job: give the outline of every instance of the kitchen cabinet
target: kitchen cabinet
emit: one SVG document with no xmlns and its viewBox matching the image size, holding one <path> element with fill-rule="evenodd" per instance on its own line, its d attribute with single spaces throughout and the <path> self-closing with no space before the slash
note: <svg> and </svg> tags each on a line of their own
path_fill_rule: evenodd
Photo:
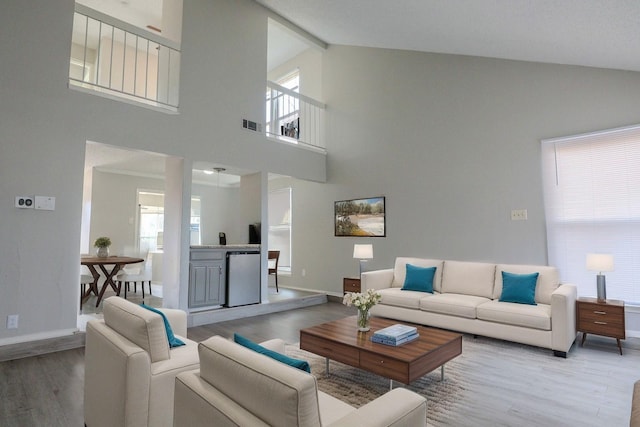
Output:
<svg viewBox="0 0 640 427">
<path fill-rule="evenodd" d="M 191 245 L 190 250 L 189 279 L 189 290 L 188 305 L 190 309 L 194 309 L 201 310 L 209 307 L 214 308 L 227 304 L 227 252 L 250 251 L 260 251 L 260 244 L 249 244 L 247 245 Z"/>
<path fill-rule="evenodd" d="M 189 307 L 194 308 L 221 305 L 225 303 L 225 293 L 226 289 L 225 284 L 225 275 L 226 271 L 225 264 L 225 250 L 192 250 L 190 256 L 189 279 Z"/>
</svg>

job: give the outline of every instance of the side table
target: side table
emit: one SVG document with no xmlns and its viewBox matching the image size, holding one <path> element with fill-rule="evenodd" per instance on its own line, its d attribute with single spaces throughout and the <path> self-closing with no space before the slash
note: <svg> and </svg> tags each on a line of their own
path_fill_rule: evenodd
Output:
<svg viewBox="0 0 640 427">
<path fill-rule="evenodd" d="M 358 278 L 343 278 L 343 293 L 352 292 L 361 292 L 361 280 Z"/>
<path fill-rule="evenodd" d="M 581 344 L 583 346 L 588 333 L 614 338 L 616 339 L 620 355 L 622 355 L 622 349 L 620 340 L 626 338 L 625 325 L 625 316 L 624 301 L 607 299 L 603 301 L 598 300 L 595 298 L 581 297 L 576 300 L 576 325 L 577 331 L 583 333 Z"/>
</svg>

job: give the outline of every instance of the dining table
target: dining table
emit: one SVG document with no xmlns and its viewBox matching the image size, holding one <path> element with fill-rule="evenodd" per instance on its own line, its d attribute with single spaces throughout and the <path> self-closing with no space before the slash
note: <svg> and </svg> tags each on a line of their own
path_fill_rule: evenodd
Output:
<svg viewBox="0 0 640 427">
<path fill-rule="evenodd" d="M 125 265 L 144 262 L 144 259 L 136 257 L 120 256 L 115 256 L 102 257 L 94 256 L 81 256 L 81 265 L 85 265 L 89 270 L 94 280 L 87 291 L 82 295 L 83 302 L 93 293 L 98 296 L 96 306 L 98 307 L 106 291 L 110 286 L 119 296 L 120 292 L 120 287 L 116 285 L 114 279 L 117 274 Z M 100 288 L 99 284 L 99 280 L 101 276 L 97 269 L 98 267 L 104 275 L 106 279 Z"/>
</svg>

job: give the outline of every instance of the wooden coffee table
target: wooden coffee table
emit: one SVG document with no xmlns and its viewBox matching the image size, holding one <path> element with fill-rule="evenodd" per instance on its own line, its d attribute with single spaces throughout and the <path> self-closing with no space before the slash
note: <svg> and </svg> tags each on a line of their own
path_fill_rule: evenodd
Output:
<svg viewBox="0 0 640 427">
<path fill-rule="evenodd" d="M 370 339 L 375 331 L 397 323 L 411 324 L 391 319 L 373 317 L 370 322 L 371 328 L 369 332 L 358 332 L 356 324 L 356 315 L 300 330 L 300 348 L 313 353 L 326 357 L 326 371 L 329 372 L 329 363 L 330 359 L 377 374 L 390 379 L 390 388 L 393 388 L 393 380 L 408 384 L 441 366 L 441 379 L 444 379 L 444 365 L 462 353 L 462 334 L 416 325 L 420 337 L 416 340 L 398 347 L 374 343 Z"/>
</svg>

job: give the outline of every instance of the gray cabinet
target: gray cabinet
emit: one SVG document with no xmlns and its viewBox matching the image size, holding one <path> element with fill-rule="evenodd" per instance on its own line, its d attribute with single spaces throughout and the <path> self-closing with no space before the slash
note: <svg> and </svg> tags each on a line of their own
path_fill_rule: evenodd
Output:
<svg viewBox="0 0 640 427">
<path fill-rule="evenodd" d="M 225 284 L 226 280 L 225 251 L 204 249 L 198 250 L 192 250 L 190 256 L 189 281 L 189 307 L 192 308 L 222 305 L 226 302 L 225 294 L 226 290 Z"/>
</svg>

